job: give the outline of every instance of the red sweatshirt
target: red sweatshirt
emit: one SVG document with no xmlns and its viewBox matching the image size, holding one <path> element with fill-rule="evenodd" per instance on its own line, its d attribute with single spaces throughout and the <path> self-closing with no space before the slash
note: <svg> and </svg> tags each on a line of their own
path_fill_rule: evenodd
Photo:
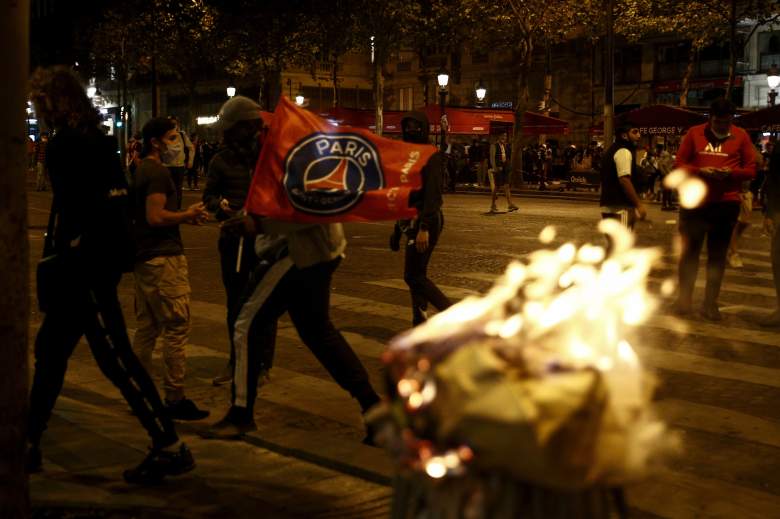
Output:
<svg viewBox="0 0 780 519">
<path fill-rule="evenodd" d="M 723 141 L 709 141 L 715 137 L 708 131 L 704 132 L 708 127 L 708 123 L 700 125 L 691 127 L 684 137 L 677 153 L 675 167 L 684 169 L 694 175 L 699 175 L 699 170 L 704 167 L 727 168 L 731 169 L 731 174 L 724 179 L 720 180 L 702 177 L 708 188 L 706 203 L 725 201 L 739 201 L 740 184 L 755 177 L 756 171 L 756 151 L 748 135 L 743 129 L 732 125 L 730 131 L 730 136 Z"/>
</svg>

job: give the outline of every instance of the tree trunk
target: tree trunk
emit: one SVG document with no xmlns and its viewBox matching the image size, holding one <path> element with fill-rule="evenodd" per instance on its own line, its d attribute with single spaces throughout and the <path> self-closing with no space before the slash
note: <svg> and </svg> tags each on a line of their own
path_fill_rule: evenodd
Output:
<svg viewBox="0 0 780 519">
<path fill-rule="evenodd" d="M 338 81 L 338 56 L 334 55 L 332 65 L 332 72 L 333 94 L 333 103 L 332 105 L 334 109 L 338 109 L 340 105 L 340 97 L 339 93 L 340 91 Z"/>
<path fill-rule="evenodd" d="M 692 45 L 688 57 L 688 62 L 684 76 L 682 80 L 682 86 L 681 84 L 682 91 L 680 95 L 679 104 L 680 107 L 687 107 L 687 98 L 690 87 L 690 80 L 693 74 L 696 58 L 697 51 Z"/>
<path fill-rule="evenodd" d="M 0 325 L 0 423 L 0 450 L 2 457 L 0 464 L 0 517 L 17 518 L 28 517 L 30 512 L 28 481 L 24 468 L 25 438 L 28 382 L 27 343 L 29 304 L 29 289 L 26 191 L 27 161 L 25 118 L 27 78 L 29 71 L 29 20 L 30 6 L 28 0 L 15 0 L 0 3 L 0 47 L 7 51 L 0 53 L 0 68 L 4 73 L 4 79 L 0 84 L 0 188 L 0 255 L 3 259 L 3 267 L 0 271 L 0 314 L 2 318 Z"/>
<path fill-rule="evenodd" d="M 729 47 L 728 81 L 725 95 L 726 99 L 731 99 L 731 95 L 734 83 L 736 66 L 737 55 L 736 51 L 737 47 L 737 43 L 736 39 L 737 33 L 737 0 L 730 0 L 730 7 L 731 9 L 729 19 L 730 28 Z"/>
<path fill-rule="evenodd" d="M 381 136 L 383 132 L 383 109 L 384 87 L 384 80 L 382 66 L 377 59 L 374 63 L 374 80 L 375 102 L 375 122 L 376 126 L 375 131 L 377 135 Z"/>
<path fill-rule="evenodd" d="M 515 106 L 515 121 L 512 139 L 512 149 L 511 166 L 513 173 L 513 178 L 516 179 L 515 186 L 522 186 L 523 182 L 522 156 L 523 140 L 523 130 L 522 125 L 523 115 L 528 108 L 529 98 L 529 90 L 528 83 L 532 62 L 533 46 L 533 42 L 530 36 L 526 39 L 524 48 L 522 52 L 522 60 L 519 68 L 516 82 L 517 92 Z"/>
<path fill-rule="evenodd" d="M 159 89 L 158 80 L 158 76 L 156 60 L 156 57 L 153 53 L 152 58 L 152 78 L 151 82 L 152 94 L 152 117 L 158 117 L 160 110 Z"/>
</svg>

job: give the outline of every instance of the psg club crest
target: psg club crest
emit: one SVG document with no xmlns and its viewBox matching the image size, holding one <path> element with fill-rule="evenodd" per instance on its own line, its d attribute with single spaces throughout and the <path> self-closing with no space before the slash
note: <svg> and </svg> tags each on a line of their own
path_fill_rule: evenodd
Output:
<svg viewBox="0 0 780 519">
<path fill-rule="evenodd" d="M 358 134 L 350 133 L 330 134 L 318 132 L 308 135 L 291 149 L 284 161 L 284 176 L 283 183 L 288 197 L 293 206 L 300 211 L 314 215 L 335 215 L 343 213 L 355 206 L 361 199 L 366 191 L 382 189 L 385 183 L 379 156 L 373 143 Z"/>
</svg>

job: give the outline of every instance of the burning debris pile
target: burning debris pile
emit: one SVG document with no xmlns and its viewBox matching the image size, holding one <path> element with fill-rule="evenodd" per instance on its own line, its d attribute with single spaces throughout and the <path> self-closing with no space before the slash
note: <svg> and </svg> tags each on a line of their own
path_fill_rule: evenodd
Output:
<svg viewBox="0 0 780 519">
<path fill-rule="evenodd" d="M 598 229 L 612 238 L 615 248 L 608 258 L 601 246 L 570 244 L 531 253 L 527 263 L 513 262 L 484 297 L 470 297 L 393 340 L 385 356 L 390 387 L 390 403 L 374 416 L 380 442 L 390 449 L 405 468 L 438 480 L 478 474 L 500 473 L 534 485 L 567 491 L 596 487 L 618 486 L 642 477 L 673 443 L 664 425 L 654 417 L 650 406 L 653 382 L 625 337 L 630 328 L 641 324 L 653 311 L 657 302 L 646 290 L 646 276 L 661 253 L 656 249 L 634 249 L 633 235 L 615 221 L 603 220 Z M 542 243 L 552 243 L 556 231 L 547 227 L 540 236 Z"/>
</svg>

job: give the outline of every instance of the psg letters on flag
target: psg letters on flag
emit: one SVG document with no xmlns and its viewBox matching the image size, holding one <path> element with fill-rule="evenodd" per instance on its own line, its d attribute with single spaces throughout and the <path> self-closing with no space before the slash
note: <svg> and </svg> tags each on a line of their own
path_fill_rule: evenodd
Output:
<svg viewBox="0 0 780 519">
<path fill-rule="evenodd" d="M 433 146 L 414 144 L 382 138 L 365 130 L 338 126 L 294 105 L 286 97 L 282 97 L 275 111 L 270 130 L 264 141 L 247 200 L 246 209 L 250 213 L 285 221 L 319 223 L 354 221 L 391 220 L 416 217 L 416 209 L 409 207 L 409 196 L 412 191 L 421 189 L 421 170 L 436 150 Z"/>
</svg>

